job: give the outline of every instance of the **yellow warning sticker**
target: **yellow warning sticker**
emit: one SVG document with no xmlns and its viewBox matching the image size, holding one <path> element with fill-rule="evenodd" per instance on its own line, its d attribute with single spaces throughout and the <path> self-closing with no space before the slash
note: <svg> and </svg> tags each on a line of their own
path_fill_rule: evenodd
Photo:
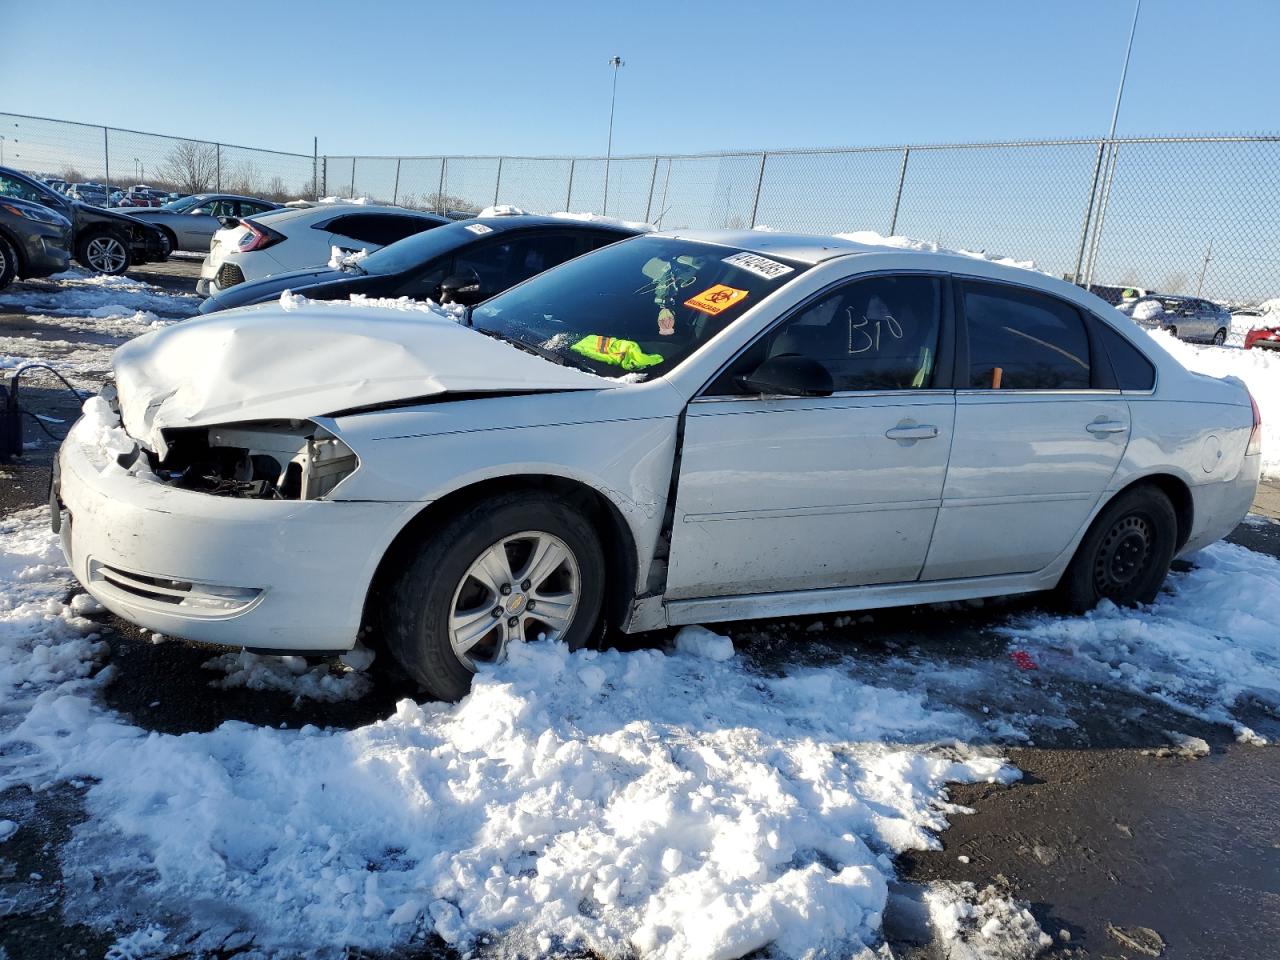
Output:
<svg viewBox="0 0 1280 960">
<path fill-rule="evenodd" d="M 685 301 L 684 305 L 712 316 L 716 315 L 734 305 L 747 297 L 749 291 L 730 287 L 722 284 L 717 284 Z"/>
</svg>

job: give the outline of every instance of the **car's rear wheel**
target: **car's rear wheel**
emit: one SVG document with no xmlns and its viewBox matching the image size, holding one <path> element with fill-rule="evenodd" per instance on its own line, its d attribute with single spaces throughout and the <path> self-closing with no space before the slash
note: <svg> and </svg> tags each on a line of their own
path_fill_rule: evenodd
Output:
<svg viewBox="0 0 1280 960">
<path fill-rule="evenodd" d="M 1223 328 L 1219 328 L 1215 333 L 1212 341 L 1214 345 L 1220 346 L 1224 345 L 1227 337 L 1227 331 Z"/>
<path fill-rule="evenodd" d="M 163 260 L 168 258 L 177 247 L 176 236 L 167 229 L 169 228 L 160 227 L 161 240 L 160 259 Z"/>
<path fill-rule="evenodd" d="M 77 258 L 81 264 L 96 272 L 111 275 L 122 275 L 131 265 L 131 256 L 127 245 L 118 237 L 111 233 L 100 232 L 88 235 L 80 240 L 77 245 Z"/>
<path fill-rule="evenodd" d="M 500 496 L 478 503 L 445 524 L 416 550 L 406 553 L 402 571 L 393 580 L 382 629 L 389 650 L 409 675 L 437 699 L 456 700 L 467 694 L 473 673 L 483 665 L 502 661 L 512 643 L 541 640 L 564 643 L 574 650 L 588 642 L 600 619 L 604 589 L 604 553 L 590 522 L 568 503 L 547 493 L 527 492 Z"/>
<path fill-rule="evenodd" d="M 6 238 L 0 236 L 0 290 L 5 288 L 16 278 L 17 262 L 16 252 Z"/>
<path fill-rule="evenodd" d="M 1076 611 L 1090 610 L 1105 598 L 1123 606 L 1153 602 L 1165 579 L 1176 548 L 1177 518 L 1169 498 L 1155 486 L 1140 485 L 1122 493 L 1104 508 L 1089 529 L 1061 582 L 1060 588 L 1069 606 Z"/>
</svg>

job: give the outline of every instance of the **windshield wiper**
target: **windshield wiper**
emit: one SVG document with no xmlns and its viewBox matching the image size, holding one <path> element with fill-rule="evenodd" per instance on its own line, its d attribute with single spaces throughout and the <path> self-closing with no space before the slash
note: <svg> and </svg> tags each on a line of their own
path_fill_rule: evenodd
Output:
<svg viewBox="0 0 1280 960">
<path fill-rule="evenodd" d="M 578 369 L 575 365 L 551 351 L 539 346 L 489 330 L 473 327 L 478 332 L 490 337 L 507 343 L 523 351 L 542 358 L 558 365 Z"/>
</svg>

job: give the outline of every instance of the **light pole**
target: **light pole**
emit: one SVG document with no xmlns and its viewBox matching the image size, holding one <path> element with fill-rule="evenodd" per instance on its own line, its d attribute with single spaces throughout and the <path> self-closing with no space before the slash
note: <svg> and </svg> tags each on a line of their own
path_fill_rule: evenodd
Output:
<svg viewBox="0 0 1280 960">
<path fill-rule="evenodd" d="M 607 215 L 607 208 L 612 145 L 612 135 L 618 71 L 620 67 L 625 65 L 624 61 L 618 56 L 614 56 L 608 62 L 613 68 L 613 73 L 607 149 L 603 207 L 602 214 Z"/>
<path fill-rule="evenodd" d="M 4 135 L 0 135 L 0 165 L 4 165 L 4 144 L 6 139 Z"/>
<path fill-rule="evenodd" d="M 1084 279 L 1084 286 L 1087 291 L 1091 283 L 1099 245 L 1099 235 L 1109 202 L 1110 191 L 1113 178 L 1116 146 L 1114 142 L 1131 53 L 1134 41 L 1142 0 L 1135 0 L 1135 8 L 1121 73 L 1107 140 L 1110 152 L 1109 164 L 1091 250 Z"/>
</svg>

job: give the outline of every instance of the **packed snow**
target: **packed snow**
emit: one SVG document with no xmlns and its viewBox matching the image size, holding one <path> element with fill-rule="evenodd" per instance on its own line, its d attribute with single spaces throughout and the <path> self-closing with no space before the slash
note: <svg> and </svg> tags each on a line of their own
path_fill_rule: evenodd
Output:
<svg viewBox="0 0 1280 960">
<path fill-rule="evenodd" d="M 986 260 L 998 264 L 1041 272 L 1033 260 L 1019 260 L 1012 257 L 965 250 L 945 248 L 934 242 L 922 240 L 900 235 L 886 236 L 871 229 L 851 232 L 835 234 L 835 238 L 869 246 L 881 246 L 895 249 L 955 254 L 975 259 Z"/>
</svg>

